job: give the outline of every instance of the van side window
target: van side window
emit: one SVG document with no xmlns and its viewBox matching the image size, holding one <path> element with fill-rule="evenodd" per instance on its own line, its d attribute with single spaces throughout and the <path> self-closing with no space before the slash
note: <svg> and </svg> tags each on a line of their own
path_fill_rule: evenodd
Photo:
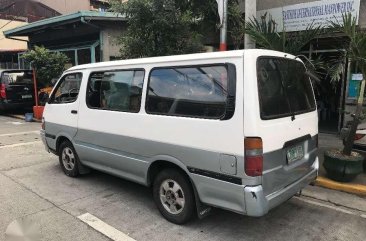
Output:
<svg viewBox="0 0 366 241">
<path fill-rule="evenodd" d="M 149 82 L 146 105 L 146 109 L 147 113 L 164 115 L 179 116 L 213 119 L 221 119 L 225 114 L 226 105 L 228 94 L 228 76 L 227 65 L 208 65 L 184 67 L 174 67 L 153 69 L 149 78 Z"/>
<path fill-rule="evenodd" d="M 74 73 L 72 74 L 68 74 L 66 75 L 61 79 L 53 92 L 49 103 L 53 104 L 70 103 L 74 102 L 77 98 L 79 93 L 80 86 L 82 78 L 82 74 L 80 73 Z"/>
<path fill-rule="evenodd" d="M 89 108 L 128 112 L 132 112 L 136 113 L 140 110 L 142 90 L 144 77 L 144 70 L 120 70 L 118 71 L 96 72 L 92 73 L 89 79 L 87 91 L 87 104 Z"/>
</svg>

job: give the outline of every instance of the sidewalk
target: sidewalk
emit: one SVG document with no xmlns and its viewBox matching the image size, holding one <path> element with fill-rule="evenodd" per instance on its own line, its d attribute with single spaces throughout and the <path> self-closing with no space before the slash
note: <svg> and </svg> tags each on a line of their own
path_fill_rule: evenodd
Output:
<svg viewBox="0 0 366 241">
<path fill-rule="evenodd" d="M 25 122 L 25 114 L 16 114 L 9 113 L 5 114 L 6 116 L 21 120 L 24 120 Z M 33 118 L 33 122 L 37 122 L 41 123 L 41 120 L 40 120 Z"/>
<path fill-rule="evenodd" d="M 315 185 L 323 187 L 356 194 L 366 196 L 366 173 L 363 173 L 357 176 L 357 178 L 351 182 L 347 183 L 342 183 L 333 181 L 327 178 L 325 170 L 323 166 L 324 154 L 325 150 L 333 148 L 342 148 L 343 146 L 342 142 L 337 135 L 329 134 L 319 133 L 319 152 L 318 154 L 320 163 L 319 176 L 317 180 L 315 181 Z"/>
</svg>

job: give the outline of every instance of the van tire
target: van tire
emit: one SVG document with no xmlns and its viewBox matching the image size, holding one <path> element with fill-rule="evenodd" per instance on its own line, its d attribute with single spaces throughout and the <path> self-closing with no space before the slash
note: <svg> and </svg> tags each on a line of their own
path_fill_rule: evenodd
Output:
<svg viewBox="0 0 366 241">
<path fill-rule="evenodd" d="M 58 149 L 59 151 L 58 155 L 59 157 L 59 161 L 62 169 L 65 174 L 70 177 L 76 177 L 80 174 L 79 169 L 80 162 L 77 154 L 71 142 L 69 141 L 65 141 L 60 144 L 60 145 Z"/>
<path fill-rule="evenodd" d="M 193 217 L 195 210 L 195 206 L 194 195 L 192 187 L 190 182 L 186 176 L 180 171 L 172 168 L 162 170 L 160 173 L 158 173 L 153 183 L 153 195 L 155 203 L 158 209 L 163 216 L 169 221 L 176 224 L 183 224 L 189 221 Z M 180 205 L 183 204 L 183 207 Z"/>
</svg>

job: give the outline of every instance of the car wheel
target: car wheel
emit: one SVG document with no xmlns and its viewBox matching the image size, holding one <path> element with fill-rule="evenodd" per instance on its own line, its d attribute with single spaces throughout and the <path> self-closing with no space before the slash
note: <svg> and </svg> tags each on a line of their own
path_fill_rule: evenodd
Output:
<svg viewBox="0 0 366 241">
<path fill-rule="evenodd" d="M 191 184 L 187 177 L 181 172 L 175 169 L 165 169 L 156 176 L 153 185 L 153 192 L 154 200 L 161 214 L 169 221 L 176 224 L 183 224 L 189 221 L 192 217 L 195 211 L 195 207 L 194 196 Z"/>
<path fill-rule="evenodd" d="M 71 142 L 69 141 L 65 141 L 59 145 L 59 158 L 60 164 L 63 170 L 66 175 L 71 177 L 75 177 L 79 175 L 79 169 L 78 167 L 79 163 L 79 159 L 77 154 Z"/>
</svg>

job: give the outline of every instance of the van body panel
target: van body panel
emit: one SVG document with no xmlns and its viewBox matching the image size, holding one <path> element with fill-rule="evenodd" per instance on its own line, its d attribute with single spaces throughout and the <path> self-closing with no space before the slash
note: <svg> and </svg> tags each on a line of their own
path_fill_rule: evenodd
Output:
<svg viewBox="0 0 366 241">
<path fill-rule="evenodd" d="M 242 91 L 242 83 L 237 82 L 237 101 L 235 115 L 230 119 L 225 121 L 185 117 L 147 114 L 145 110 L 146 94 L 142 95 L 141 108 L 138 114 L 134 113 L 102 110 L 89 108 L 84 100 L 80 105 L 78 131 L 74 139 L 77 144 L 83 143 L 101 150 L 121 150 L 130 156 L 138 156 L 143 159 L 154 160 L 157 155 L 164 155 L 174 157 L 184 165 L 219 173 L 221 172 L 220 159 L 221 154 L 233 156 L 239 160 L 243 160 L 243 138 L 241 132 L 236 129 L 242 127 L 242 103 L 239 99 Z M 204 61 L 172 62 L 168 66 L 179 66 L 222 63 L 229 62 L 236 65 L 238 78 L 242 78 L 242 58 L 237 57 L 229 60 L 225 59 L 208 59 Z M 167 65 L 163 63 L 144 64 L 145 76 L 142 93 L 146 93 L 149 72 L 153 67 L 162 67 Z M 130 168 L 126 165 L 116 164 L 114 158 L 104 158 L 103 161 L 110 167 L 118 165 L 121 169 Z M 142 69 L 141 65 L 115 67 L 112 69 Z M 244 166 L 243 161 L 238 161 L 237 170 L 243 170 Z M 79 155 L 82 161 L 88 159 L 83 150 Z M 85 93 L 81 92 L 78 97 L 85 100 Z M 238 171 L 238 175 L 244 178 L 244 171 Z M 103 124 L 97 124 L 95 120 L 101 120 L 102 117 Z M 82 83 L 82 88 L 86 88 L 86 83 Z M 97 162 L 101 159 L 91 159 Z M 76 148 L 84 148 L 80 146 Z"/>
<path fill-rule="evenodd" d="M 288 199 L 316 177 L 318 166 L 316 154 L 317 116 L 315 111 L 296 115 L 294 119 L 288 117 L 265 120 L 261 119 L 258 92 L 256 59 L 261 56 L 273 56 L 293 59 L 293 56 L 278 52 L 265 50 L 241 50 L 218 53 L 209 53 L 108 62 L 71 67 L 65 74 L 80 72 L 83 76 L 76 102 L 65 104 L 47 104 L 45 109 L 46 129 L 43 134 L 49 147 L 56 148 L 57 137 L 64 135 L 70 138 L 83 165 L 145 185 L 150 185 L 149 169 L 154 162 L 159 160 L 171 162 L 182 168 L 191 179 L 201 202 L 243 214 L 258 216 L 264 215 L 270 209 Z M 164 67 L 197 65 L 228 64 L 235 65 L 236 77 L 235 113 L 229 120 L 210 119 L 165 115 L 151 114 L 146 113 L 148 87 L 150 74 L 153 69 Z M 86 102 L 89 77 L 94 72 L 126 70 L 137 69 L 145 71 L 142 87 L 141 107 L 138 113 L 89 108 Z M 263 175 L 252 177 L 245 174 L 245 155 L 244 141 L 245 137 L 261 137 L 263 144 Z M 294 143 L 303 147 L 304 157 L 290 164 L 287 163 L 286 154 L 292 141 L 304 136 L 308 137 Z M 77 115 L 70 115 L 70 110 L 77 110 Z M 55 140 L 46 136 L 56 136 Z"/>
<path fill-rule="evenodd" d="M 199 195 L 201 202 L 209 204 L 213 206 L 222 208 L 239 213 L 244 214 L 246 213 L 244 193 L 244 185 L 238 185 L 219 180 L 201 175 L 191 174 L 190 177 L 194 184 Z"/>
<path fill-rule="evenodd" d="M 255 186 L 245 186 L 244 191 L 246 210 L 246 215 L 251 216 L 259 217 L 265 215 L 270 210 L 286 201 L 296 194 L 300 190 L 304 188 L 317 177 L 317 169 L 313 169 L 301 178 L 292 183 L 288 186 L 280 190 L 269 195 L 264 195 L 263 185 Z M 315 160 L 318 162 L 318 159 Z"/>
<path fill-rule="evenodd" d="M 306 113 L 296 114 L 293 119 L 292 116 L 283 117 L 266 120 L 261 118 L 260 101 L 259 96 L 257 60 L 262 56 L 270 56 L 287 59 L 294 61 L 294 56 L 278 52 L 271 52 L 269 55 L 268 51 L 260 52 L 249 51 L 244 57 L 244 69 L 247 82 L 244 80 L 244 136 L 249 137 L 261 137 L 263 144 L 263 170 L 262 181 L 263 195 L 268 195 L 279 191 L 307 175 L 313 171 L 313 164 L 317 156 L 316 137 L 318 133 L 318 121 L 316 108 Z M 290 148 L 294 148 L 299 146 L 303 149 L 304 157 L 289 164 L 287 158 L 287 153 Z M 306 136 L 310 139 L 302 140 L 292 145 L 290 142 Z M 285 147 L 286 142 L 291 144 Z"/>
<path fill-rule="evenodd" d="M 317 157 L 317 149 L 315 145 L 316 141 L 314 137 L 303 142 L 296 144 L 303 146 L 305 154 L 303 158 L 292 163 L 288 165 L 288 164 L 282 160 L 286 160 L 286 154 L 289 148 L 283 148 L 276 151 L 268 152 L 263 155 L 264 159 L 263 167 L 264 171 L 263 176 L 263 184 L 264 194 L 267 195 L 272 193 L 283 188 L 296 181 L 308 173 L 314 170 L 312 167 Z"/>
</svg>

